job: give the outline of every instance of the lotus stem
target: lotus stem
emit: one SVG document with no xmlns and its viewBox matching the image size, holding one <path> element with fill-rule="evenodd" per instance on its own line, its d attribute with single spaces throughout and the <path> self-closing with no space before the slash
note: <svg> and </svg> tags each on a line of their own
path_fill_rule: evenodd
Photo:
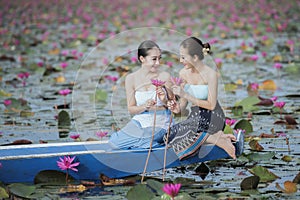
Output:
<svg viewBox="0 0 300 200">
<path fill-rule="evenodd" d="M 146 161 L 144 168 L 144 170 L 142 176 L 141 182 L 143 183 L 145 174 L 146 172 L 148 163 L 152 149 L 153 139 L 154 141 L 154 136 L 156 121 L 156 111 L 157 105 L 155 105 L 154 114 L 154 119 L 153 124 L 152 135 L 150 143 L 150 145 Z M 157 99 L 157 94 L 156 92 L 155 99 L 156 101 Z"/>
<path fill-rule="evenodd" d="M 170 129 L 172 121 L 172 116 L 173 116 L 171 113 L 170 119 L 169 126 L 168 124 L 168 129 L 166 137 L 166 141 L 164 155 L 163 171 L 162 180 L 164 181 L 165 174 L 166 168 L 166 158 L 167 156 L 168 142 L 170 131 Z"/>
</svg>

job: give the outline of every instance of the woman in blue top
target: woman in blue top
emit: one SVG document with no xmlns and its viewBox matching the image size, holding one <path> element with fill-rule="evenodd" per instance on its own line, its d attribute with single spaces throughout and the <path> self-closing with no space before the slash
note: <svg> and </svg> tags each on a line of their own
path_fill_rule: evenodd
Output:
<svg viewBox="0 0 300 200">
<path fill-rule="evenodd" d="M 194 37 L 190 37 L 183 41 L 180 46 L 180 62 L 185 66 L 179 71 L 179 76 L 184 82 L 179 86 L 173 85 L 173 93 L 180 97 L 179 102 L 172 100 L 167 102 L 170 110 L 175 113 L 183 112 L 186 108 L 188 101 L 192 104 L 191 110 L 186 120 L 183 121 L 171 127 L 169 139 L 170 143 L 178 157 L 182 159 L 195 154 L 203 143 L 212 143 L 224 149 L 232 158 L 236 158 L 235 153 L 235 148 L 232 142 L 236 140 L 235 136 L 230 134 L 224 134 L 222 130 L 225 128 L 225 116 L 222 109 L 219 104 L 217 99 L 218 83 L 218 72 L 203 63 L 204 55 L 210 53 L 210 45 L 207 43 L 203 45 L 202 41 Z"/>
<path fill-rule="evenodd" d="M 146 40 L 139 45 L 138 50 L 138 59 L 142 66 L 137 70 L 127 75 L 125 81 L 125 86 L 128 110 L 133 117 L 122 129 L 112 134 L 109 141 L 112 147 L 124 149 L 133 148 L 149 148 L 151 143 L 153 129 L 154 131 L 154 139 L 152 142 L 152 148 L 163 144 L 163 138 L 168 128 L 171 112 L 167 109 L 166 102 L 167 104 L 166 88 L 170 88 L 171 84 L 170 79 L 170 74 L 160 69 L 161 50 L 157 44 L 150 40 Z M 165 82 L 165 87 L 152 85 L 152 79 Z M 154 122 L 154 109 L 156 113 L 155 131 L 153 128 Z"/>
</svg>

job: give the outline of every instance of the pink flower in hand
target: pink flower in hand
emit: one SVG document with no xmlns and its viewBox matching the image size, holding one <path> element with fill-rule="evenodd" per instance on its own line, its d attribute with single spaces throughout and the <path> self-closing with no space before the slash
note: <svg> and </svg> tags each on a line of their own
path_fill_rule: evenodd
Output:
<svg viewBox="0 0 300 200">
<path fill-rule="evenodd" d="M 151 79 L 152 84 L 157 87 L 162 86 L 165 84 L 165 81 L 163 81 L 156 79 Z"/>
<path fill-rule="evenodd" d="M 81 163 L 79 162 L 72 163 L 74 160 L 76 156 L 72 157 L 72 158 L 69 156 L 64 156 L 64 158 L 60 158 L 62 157 L 58 158 L 61 160 L 59 161 L 57 161 L 57 163 L 58 167 L 62 170 L 66 170 L 70 169 L 77 172 L 78 170 L 74 167 L 76 167 Z"/>
<path fill-rule="evenodd" d="M 180 190 L 181 186 L 181 184 L 165 184 L 162 189 L 163 191 L 173 199 L 177 196 Z"/>
<path fill-rule="evenodd" d="M 279 108 L 282 109 L 285 105 L 287 103 L 283 102 L 276 102 L 275 101 L 274 106 Z"/>
<path fill-rule="evenodd" d="M 65 90 L 61 90 L 60 89 L 59 94 L 65 96 L 69 94 L 70 92 L 71 94 L 71 90 L 67 89 L 63 89 Z"/>
<path fill-rule="evenodd" d="M 182 84 L 180 83 L 183 83 L 183 80 L 181 78 L 177 77 L 171 77 L 170 79 L 173 84 L 178 86 Z"/>
</svg>

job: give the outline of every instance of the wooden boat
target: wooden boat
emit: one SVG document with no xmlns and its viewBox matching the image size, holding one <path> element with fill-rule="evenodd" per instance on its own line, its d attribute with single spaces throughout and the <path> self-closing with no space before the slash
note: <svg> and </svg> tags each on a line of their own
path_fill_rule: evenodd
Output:
<svg viewBox="0 0 300 200">
<path fill-rule="evenodd" d="M 33 183 L 36 175 L 43 170 L 54 170 L 61 171 L 56 164 L 60 157 L 67 156 L 76 156 L 74 162 L 81 162 L 77 168 L 79 172 L 74 172 L 70 169 L 68 173 L 77 180 L 91 180 L 98 181 L 101 174 L 111 178 L 119 178 L 139 174 L 143 172 L 148 152 L 148 149 L 113 150 L 107 141 L 94 141 L 92 142 L 72 142 L 58 143 L 36 144 L 5 146 L 0 146 L 0 162 L 2 165 L 0 169 L 0 179 L 3 183 L 24 182 Z M 185 160 L 179 161 L 172 148 L 168 148 L 167 153 L 166 168 L 174 167 L 212 160 L 228 158 L 228 153 L 216 146 L 207 144 L 202 146 L 198 154 Z M 158 148 L 154 148 L 151 152 L 147 168 L 147 172 L 152 172 L 163 168 L 165 147 L 163 146 Z M 244 138 L 242 133 L 238 133 L 235 144 L 237 157 L 243 152 Z"/>
</svg>

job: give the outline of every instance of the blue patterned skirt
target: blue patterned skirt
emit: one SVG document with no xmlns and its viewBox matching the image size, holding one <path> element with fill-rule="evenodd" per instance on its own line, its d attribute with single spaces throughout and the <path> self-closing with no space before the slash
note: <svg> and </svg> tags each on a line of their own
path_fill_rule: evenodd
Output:
<svg viewBox="0 0 300 200">
<path fill-rule="evenodd" d="M 223 111 L 218 102 L 215 108 L 213 111 L 196 106 L 191 107 L 191 111 L 187 119 L 172 126 L 170 130 L 170 134 L 169 138 L 170 144 L 179 158 L 181 160 L 197 153 L 202 145 L 206 140 L 209 134 L 213 134 L 219 131 L 224 129 L 225 125 L 225 116 Z"/>
</svg>

